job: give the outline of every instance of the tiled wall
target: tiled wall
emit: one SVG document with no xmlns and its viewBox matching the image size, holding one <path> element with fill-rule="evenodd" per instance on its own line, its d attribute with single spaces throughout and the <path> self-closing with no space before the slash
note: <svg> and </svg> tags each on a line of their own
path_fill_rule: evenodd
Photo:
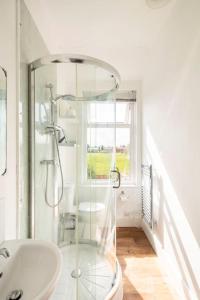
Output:
<svg viewBox="0 0 200 300">
<path fill-rule="evenodd" d="M 50 240 L 54 240 L 54 230 L 55 222 L 54 218 L 55 214 L 55 210 L 48 206 L 45 202 L 45 194 L 47 170 L 47 166 L 40 163 L 44 160 L 51 160 L 55 158 L 57 159 L 57 155 L 54 151 L 55 147 L 55 141 L 52 133 L 46 133 L 46 126 L 51 123 L 50 116 L 50 100 L 49 102 L 50 92 L 46 85 L 50 83 L 54 85 L 54 92 L 56 89 L 56 65 L 53 64 L 37 69 L 35 73 L 35 146 L 35 168 L 34 183 L 35 193 L 34 197 L 35 205 L 35 237 L 41 239 Z M 55 187 L 56 181 L 54 178 L 55 170 L 55 166 L 49 164 L 48 169 L 49 179 L 47 185 L 47 199 L 49 203 L 53 205 L 57 199 L 55 199 Z"/>
<path fill-rule="evenodd" d="M 119 190 L 117 190 L 116 200 L 117 224 L 118 227 L 140 227 L 141 221 L 141 191 L 140 187 L 125 187 L 121 186 Z M 124 193 L 122 197 L 121 195 L 122 190 Z"/>
</svg>

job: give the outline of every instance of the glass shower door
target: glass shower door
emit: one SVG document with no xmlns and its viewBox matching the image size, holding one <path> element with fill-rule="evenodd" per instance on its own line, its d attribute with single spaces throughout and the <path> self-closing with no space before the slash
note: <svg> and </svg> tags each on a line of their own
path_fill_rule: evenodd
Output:
<svg viewBox="0 0 200 300">
<path fill-rule="evenodd" d="M 115 191 L 114 187 L 118 185 L 115 169 L 115 100 L 111 98 L 108 102 L 68 101 L 58 103 L 56 108 L 57 116 L 57 125 L 64 128 L 68 141 L 59 143 L 59 149 L 63 173 L 64 191 L 62 200 L 58 208 L 58 244 L 61 248 L 64 258 L 64 262 L 67 272 L 65 272 L 67 286 L 70 286 L 70 295 L 71 299 L 89 300 L 92 299 L 103 299 L 102 294 L 106 296 L 112 287 L 116 273 L 115 246 Z M 57 193 L 60 193 L 61 182 L 57 181 Z"/>
<path fill-rule="evenodd" d="M 77 178 L 79 178 L 77 188 L 77 202 L 76 207 L 78 207 L 77 213 L 78 217 L 77 222 L 77 251 L 76 255 L 77 295 L 77 299 L 103 299 L 102 295 L 106 296 L 112 287 L 116 273 L 115 246 L 115 189 L 112 187 L 118 185 L 113 170 L 115 170 L 115 138 L 116 134 L 115 123 L 115 100 L 111 100 L 102 102 L 85 102 L 81 103 L 81 111 L 80 118 L 81 128 L 79 141 L 80 145 L 78 157 L 78 171 Z"/>
</svg>

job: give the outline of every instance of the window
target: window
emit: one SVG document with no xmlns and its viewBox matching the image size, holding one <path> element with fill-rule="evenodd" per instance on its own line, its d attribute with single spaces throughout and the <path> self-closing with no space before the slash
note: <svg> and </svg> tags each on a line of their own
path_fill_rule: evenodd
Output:
<svg viewBox="0 0 200 300">
<path fill-rule="evenodd" d="M 134 102 L 117 102 L 116 105 L 112 103 L 91 103 L 87 105 L 87 115 L 86 134 L 85 136 L 87 148 L 87 161 L 85 162 L 86 168 L 85 174 L 88 180 L 94 180 L 95 183 L 102 183 L 110 178 L 110 170 L 114 167 L 115 157 L 116 154 L 116 166 L 119 170 L 121 174 L 121 184 L 133 184 L 135 171 L 134 160 L 135 153 L 134 148 Z M 115 156 L 113 152 L 116 143 L 116 151 Z M 115 121 L 115 115 L 116 117 L 116 124 Z"/>
</svg>

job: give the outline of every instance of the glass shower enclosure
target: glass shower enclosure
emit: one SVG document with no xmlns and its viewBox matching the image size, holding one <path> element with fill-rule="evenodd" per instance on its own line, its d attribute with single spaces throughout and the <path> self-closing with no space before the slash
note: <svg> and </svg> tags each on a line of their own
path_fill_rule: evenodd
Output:
<svg viewBox="0 0 200 300">
<path fill-rule="evenodd" d="M 53 297 L 63 296 L 63 299 L 108 299 L 113 287 L 116 282 L 118 265 L 115 254 L 115 190 L 120 184 L 120 175 L 115 165 L 115 148 L 116 132 L 115 125 L 116 113 L 115 92 L 119 85 L 120 78 L 118 72 L 111 66 L 101 61 L 89 57 L 73 55 L 58 55 L 37 60 L 29 66 L 30 81 L 29 86 L 30 99 L 29 112 L 29 155 L 31 164 L 29 185 L 30 197 L 30 219 L 29 226 L 30 238 L 49 240 L 56 243 L 61 249 L 63 256 L 63 268 L 60 281 Z"/>
</svg>

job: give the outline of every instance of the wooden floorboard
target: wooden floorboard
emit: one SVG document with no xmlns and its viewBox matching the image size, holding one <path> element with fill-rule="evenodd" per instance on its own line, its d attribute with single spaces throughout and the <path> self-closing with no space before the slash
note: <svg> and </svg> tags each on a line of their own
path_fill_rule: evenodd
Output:
<svg viewBox="0 0 200 300">
<path fill-rule="evenodd" d="M 165 277 L 161 271 L 157 256 L 154 251 L 144 233 L 141 229 L 135 228 L 117 228 L 117 253 L 118 259 L 122 269 L 123 274 L 123 278 L 124 296 L 123 300 L 178 300 L 172 292 L 167 284 Z"/>
</svg>

